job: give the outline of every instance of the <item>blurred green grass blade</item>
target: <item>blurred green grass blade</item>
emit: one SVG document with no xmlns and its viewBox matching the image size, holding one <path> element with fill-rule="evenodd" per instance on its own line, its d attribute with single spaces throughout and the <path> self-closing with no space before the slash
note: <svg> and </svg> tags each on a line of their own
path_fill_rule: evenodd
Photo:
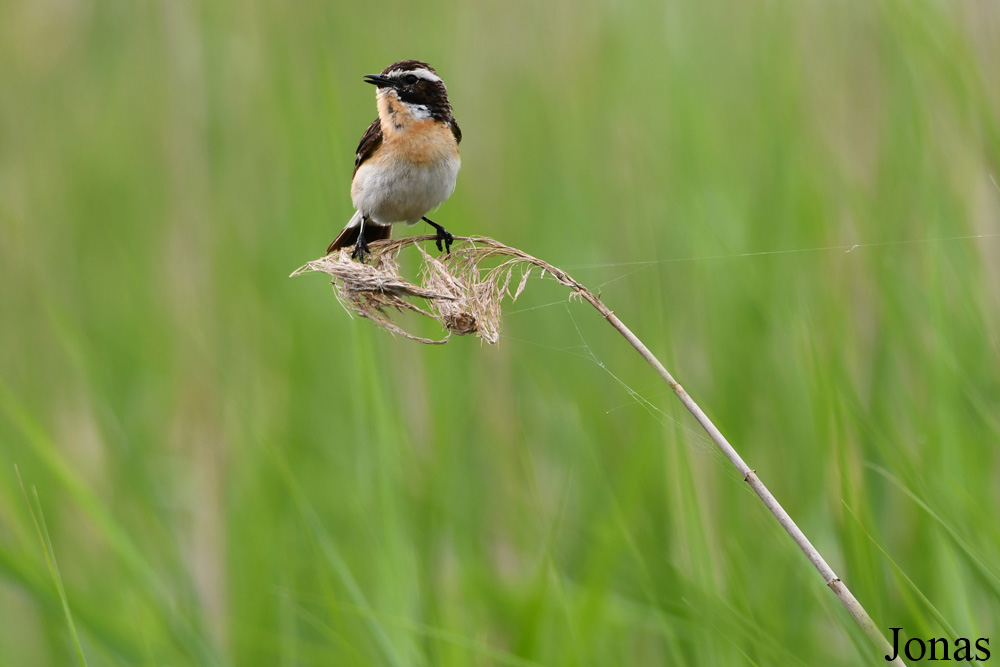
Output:
<svg viewBox="0 0 1000 667">
<path fill-rule="evenodd" d="M 331 537 L 294 477 L 286 462 L 277 449 L 270 448 L 274 460 L 306 523 L 310 527 L 312 535 L 327 561 L 357 607 L 371 611 L 365 618 L 373 638 L 382 651 L 385 659 L 388 663 L 400 667 L 406 664 L 392 643 L 378 615 L 368 602 L 365 595 L 340 552 L 335 541 Z"/>
<path fill-rule="evenodd" d="M 382 621 L 404 629 L 413 634 L 440 640 L 454 646 L 465 649 L 477 659 L 490 659 L 490 664 L 507 665 L 511 667 L 540 667 L 544 664 L 524 658 L 508 651 L 504 651 L 488 644 L 444 629 L 417 623 L 405 618 L 386 619 Z M 332 641 L 338 644 L 348 643 L 347 639 L 334 631 L 329 624 L 324 622 L 315 614 L 300 608 L 296 612 L 312 626 L 320 630 Z M 344 607 L 352 613 L 368 618 L 376 613 L 369 608 L 363 608 L 344 603 Z"/>
<path fill-rule="evenodd" d="M 138 639 L 113 623 L 109 622 L 106 615 L 87 606 L 78 606 L 74 612 L 74 616 L 83 632 L 91 638 L 91 646 L 99 645 L 105 648 L 109 653 L 128 661 L 138 661 L 143 654 L 149 655 L 149 647 L 143 648 Z M 53 596 L 45 575 L 38 571 L 18 553 L 0 543 L 0 572 L 24 589 L 32 599 L 36 601 L 48 612 L 59 613 L 61 604 L 58 595 Z"/>
<path fill-rule="evenodd" d="M 852 508 L 845 504 L 845 508 L 876 549 L 881 552 L 896 573 L 917 596 L 920 601 L 930 612 L 950 637 L 960 637 L 960 633 L 950 624 L 944 615 L 931 601 L 881 544 L 877 542 L 860 521 Z"/>
<path fill-rule="evenodd" d="M 59 453 L 56 445 L 0 377 L 0 409 L 17 427 L 32 446 L 32 450 L 45 467 L 62 485 L 85 514 L 99 529 L 103 537 L 131 571 L 138 575 L 144 586 L 144 591 L 158 601 L 157 607 L 162 623 L 201 664 L 209 665 L 217 664 L 218 660 L 211 648 L 186 619 L 170 612 L 169 593 L 165 584 L 153 569 L 125 530 L 113 517 L 79 475 Z"/>
<path fill-rule="evenodd" d="M 1000 575 L 977 551 L 966 539 L 959 535 L 953 526 L 943 518 L 894 474 L 882 467 L 874 464 L 867 464 L 868 467 L 889 481 L 901 491 L 930 516 L 955 542 L 960 548 L 960 552 L 981 576 L 981 580 L 991 588 L 996 596 L 1000 600 Z"/>
<path fill-rule="evenodd" d="M 160 588 L 155 575 L 125 531 L 118 525 L 94 493 L 60 454 L 57 447 L 41 426 L 29 413 L 26 407 L 17 398 L 4 381 L 0 377 L 0 407 L 29 443 L 41 462 L 70 493 L 73 498 L 99 528 L 125 562 L 133 569 L 144 576 L 152 589 Z"/>
<path fill-rule="evenodd" d="M 63 614 L 71 637 L 79 664 L 86 667 L 87 661 L 80 642 L 76 627 L 59 570 L 58 564 L 45 521 L 44 515 L 36 489 L 32 486 L 32 496 L 34 503 L 28 495 L 19 471 L 15 465 L 16 473 L 27 505 L 38 534 L 39 541 L 42 547 L 48 569 L 58 592 Z"/>
</svg>

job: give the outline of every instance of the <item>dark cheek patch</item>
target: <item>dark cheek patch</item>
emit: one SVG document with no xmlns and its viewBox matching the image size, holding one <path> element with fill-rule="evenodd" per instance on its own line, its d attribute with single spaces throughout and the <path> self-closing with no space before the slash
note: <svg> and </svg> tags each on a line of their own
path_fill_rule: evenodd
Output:
<svg viewBox="0 0 1000 667">
<path fill-rule="evenodd" d="M 396 91 L 402 101 L 412 104 L 421 104 L 425 105 L 434 103 L 437 97 L 434 93 L 431 83 L 425 80 L 419 80 L 418 83 L 409 88 L 406 88 Z"/>
</svg>

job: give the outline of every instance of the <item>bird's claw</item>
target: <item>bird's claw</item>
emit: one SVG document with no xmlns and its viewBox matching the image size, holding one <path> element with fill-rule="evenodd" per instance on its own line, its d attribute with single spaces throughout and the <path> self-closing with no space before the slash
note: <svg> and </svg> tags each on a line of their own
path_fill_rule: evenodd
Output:
<svg viewBox="0 0 1000 667">
<path fill-rule="evenodd" d="M 422 217 L 424 221 L 433 226 L 436 230 L 436 234 L 435 241 L 437 249 L 450 254 L 450 248 L 454 240 L 454 236 L 446 230 L 440 225 L 432 221 L 425 217 Z M 442 248 L 442 241 L 444 242 L 444 246 Z"/>
<path fill-rule="evenodd" d="M 442 228 L 440 228 L 437 233 L 436 240 L 436 246 L 439 251 L 443 251 L 450 254 L 450 247 L 454 240 L 453 235 Z M 444 247 L 442 247 L 442 240 L 444 243 Z"/>
<path fill-rule="evenodd" d="M 365 263 L 365 256 L 371 254 L 370 249 L 362 231 L 352 251 L 351 258 L 353 261 L 356 257 L 360 263 Z"/>
</svg>

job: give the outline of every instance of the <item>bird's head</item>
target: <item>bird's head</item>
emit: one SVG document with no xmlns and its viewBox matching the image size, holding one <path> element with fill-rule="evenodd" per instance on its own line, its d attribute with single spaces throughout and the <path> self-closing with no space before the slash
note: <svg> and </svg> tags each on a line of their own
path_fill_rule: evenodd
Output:
<svg viewBox="0 0 1000 667">
<path fill-rule="evenodd" d="M 365 81 L 378 87 L 378 97 L 392 94 L 405 104 L 423 107 L 438 113 L 451 111 L 445 84 L 432 67 L 425 62 L 414 60 L 405 60 L 391 64 L 379 74 L 371 74 L 363 76 Z"/>
</svg>

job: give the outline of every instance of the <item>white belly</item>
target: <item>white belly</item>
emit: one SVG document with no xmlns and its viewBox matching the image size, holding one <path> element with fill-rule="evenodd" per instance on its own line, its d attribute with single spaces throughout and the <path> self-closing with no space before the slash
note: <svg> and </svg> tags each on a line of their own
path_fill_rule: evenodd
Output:
<svg viewBox="0 0 1000 667">
<path fill-rule="evenodd" d="M 427 213 L 445 201 L 454 190 L 460 165 L 459 157 L 450 157 L 423 163 L 415 163 L 405 159 L 362 164 L 355 175 L 352 185 L 352 198 L 354 205 L 361 213 L 382 224 L 401 222 L 416 223 Z"/>
</svg>

